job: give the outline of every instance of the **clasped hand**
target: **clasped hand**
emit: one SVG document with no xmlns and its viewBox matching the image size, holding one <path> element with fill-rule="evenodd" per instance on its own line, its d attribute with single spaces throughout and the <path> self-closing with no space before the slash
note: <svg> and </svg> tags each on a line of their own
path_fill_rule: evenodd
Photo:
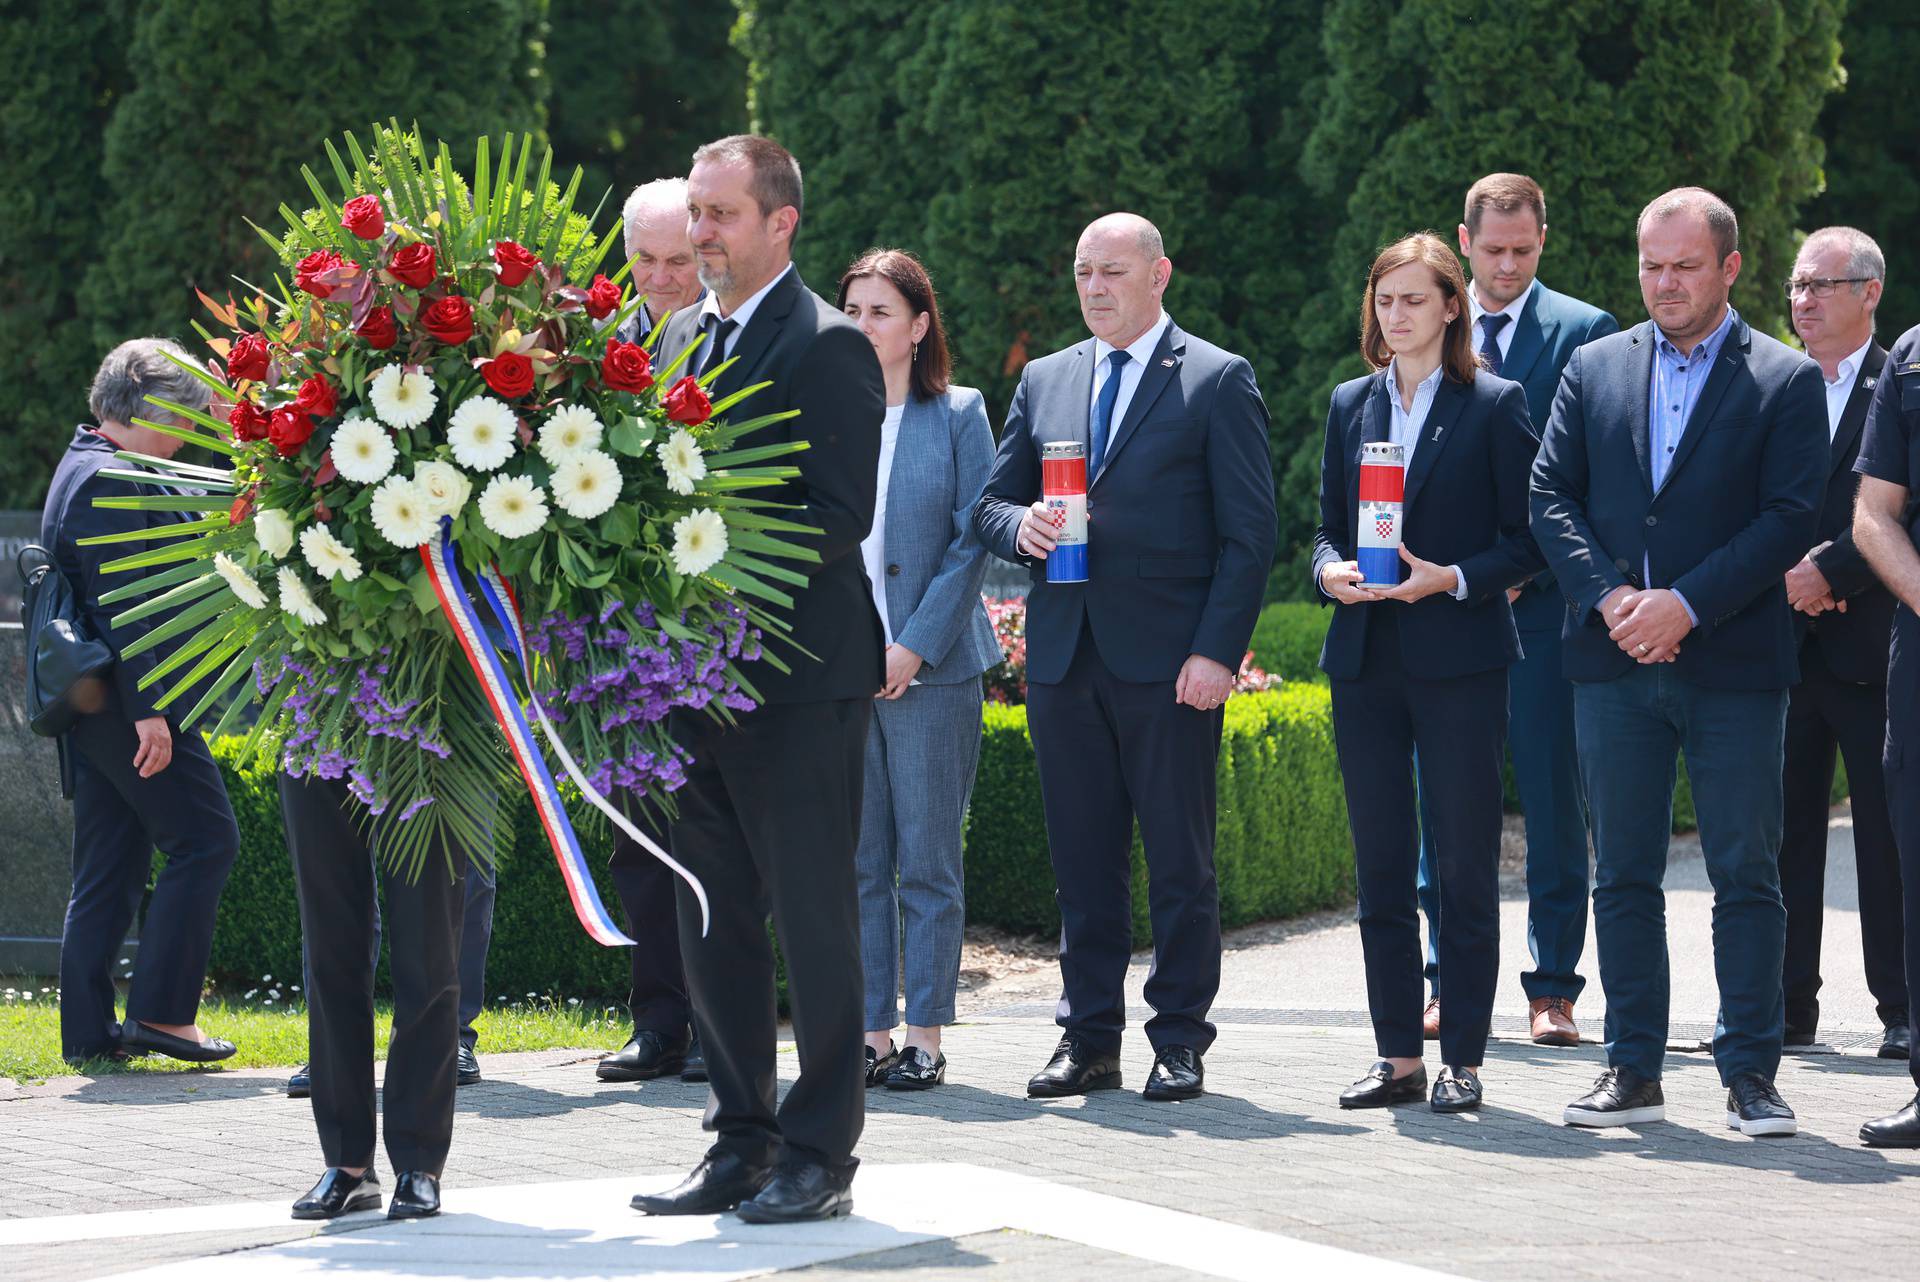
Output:
<svg viewBox="0 0 1920 1282">
<path fill-rule="evenodd" d="M 1824 543 L 1810 551 L 1806 557 L 1785 575 L 1785 584 L 1791 608 L 1813 617 L 1830 610 L 1845 613 L 1847 602 L 1834 596 L 1830 582 L 1812 558 L 1831 544 Z"/>
<path fill-rule="evenodd" d="M 1686 608 L 1670 589 L 1637 590 L 1622 585 L 1601 602 L 1601 613 L 1610 628 L 1609 635 L 1624 652 L 1641 664 L 1672 662 L 1680 654 L 1680 642 L 1694 628 Z"/>
</svg>

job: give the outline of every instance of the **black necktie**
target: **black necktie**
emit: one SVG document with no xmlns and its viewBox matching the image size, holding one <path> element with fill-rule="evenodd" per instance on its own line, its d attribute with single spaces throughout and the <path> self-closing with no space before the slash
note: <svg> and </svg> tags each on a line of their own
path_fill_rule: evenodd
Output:
<svg viewBox="0 0 1920 1282">
<path fill-rule="evenodd" d="M 1497 338 L 1511 318 L 1508 314 L 1484 314 L 1479 321 L 1484 335 L 1479 352 L 1489 370 L 1496 375 L 1502 374 L 1503 359 Z"/>
<path fill-rule="evenodd" d="M 703 329 L 707 336 L 707 345 L 702 355 L 698 373 L 702 378 L 726 359 L 726 346 L 732 333 L 738 328 L 738 321 L 731 319 L 721 319 L 717 313 L 709 313 L 705 318 Z"/>
</svg>

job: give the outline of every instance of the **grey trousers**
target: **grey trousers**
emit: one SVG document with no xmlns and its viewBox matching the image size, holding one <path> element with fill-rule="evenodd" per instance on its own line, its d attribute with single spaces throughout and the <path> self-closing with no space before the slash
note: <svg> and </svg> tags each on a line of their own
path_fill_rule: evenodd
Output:
<svg viewBox="0 0 1920 1282">
<path fill-rule="evenodd" d="M 876 699 L 866 748 L 862 815 L 856 861 L 865 992 L 865 1030 L 888 1031 L 900 1023 L 900 978 L 905 970 L 905 1023 L 925 1028 L 953 1023 L 965 916 L 962 857 L 963 825 L 979 759 L 983 695 L 979 678 L 953 684 L 912 686 L 898 701 Z"/>
</svg>

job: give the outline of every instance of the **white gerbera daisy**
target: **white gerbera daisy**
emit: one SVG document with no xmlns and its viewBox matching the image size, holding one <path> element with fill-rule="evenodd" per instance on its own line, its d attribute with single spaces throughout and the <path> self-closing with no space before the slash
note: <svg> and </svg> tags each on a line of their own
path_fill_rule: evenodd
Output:
<svg viewBox="0 0 1920 1282">
<path fill-rule="evenodd" d="M 622 480 L 618 464 L 609 454 L 596 450 L 590 450 L 564 458 L 555 469 L 550 483 L 555 501 L 565 512 L 583 519 L 590 519 L 607 511 L 619 498 Z"/>
<path fill-rule="evenodd" d="M 280 608 L 310 626 L 318 626 L 327 623 L 327 614 L 315 601 L 307 588 L 294 570 L 283 565 L 277 572 Z"/>
<path fill-rule="evenodd" d="M 453 414 L 449 427 L 448 437 L 455 459 L 461 466 L 475 471 L 492 472 L 505 463 L 515 452 L 517 421 L 511 409 L 503 402 L 492 397 L 478 396 L 464 401 Z"/>
<path fill-rule="evenodd" d="M 703 454 L 690 433 L 684 429 L 678 429 L 660 446 L 659 455 L 669 488 L 676 493 L 688 496 L 694 492 L 695 483 L 707 476 L 707 468 Z"/>
<path fill-rule="evenodd" d="M 372 381 L 369 393 L 376 413 L 383 422 L 397 429 L 408 429 L 425 422 L 432 414 L 437 404 L 437 393 L 431 377 L 423 372 L 406 372 L 400 364 L 383 367 Z"/>
<path fill-rule="evenodd" d="M 703 574 L 722 559 L 729 545 L 724 520 L 716 511 L 702 508 L 682 517 L 674 525 L 674 542 L 671 557 L 675 570 L 684 576 Z"/>
<path fill-rule="evenodd" d="M 415 464 L 412 479 L 426 495 L 429 509 L 434 516 L 457 516 L 471 495 L 472 484 L 470 478 L 453 464 L 437 460 L 430 460 Z"/>
<path fill-rule="evenodd" d="M 439 520 L 431 512 L 425 491 L 415 481 L 391 475 L 375 490 L 370 510 L 371 519 L 380 535 L 398 548 L 414 548 L 432 541 L 439 530 Z"/>
<path fill-rule="evenodd" d="M 214 567 L 236 596 L 244 604 L 255 609 L 264 608 L 268 603 L 266 595 L 248 572 L 225 552 L 216 554 L 213 560 Z"/>
<path fill-rule="evenodd" d="M 286 512 L 279 509 L 257 509 L 254 515 L 254 533 L 257 544 L 274 560 L 283 559 L 290 551 L 294 541 L 293 523 Z"/>
<path fill-rule="evenodd" d="M 347 582 L 355 581 L 364 572 L 353 552 L 336 538 L 326 526 L 317 524 L 302 531 L 299 538 L 302 554 L 310 566 L 323 578 L 330 579 L 336 576 Z"/>
<path fill-rule="evenodd" d="M 570 404 L 561 407 L 549 416 L 539 433 L 538 448 L 549 464 L 557 467 L 570 455 L 598 448 L 604 432 L 603 425 L 592 411 L 583 406 Z"/>
<path fill-rule="evenodd" d="M 481 519 L 490 530 L 504 538 L 513 539 L 537 533 L 545 525 L 549 512 L 544 491 L 527 477 L 499 475 L 493 478 L 482 492 L 478 502 Z"/>
<path fill-rule="evenodd" d="M 380 482 L 390 473 L 397 458 L 397 450 L 386 428 L 372 419 L 356 415 L 347 418 L 335 432 L 331 445 L 331 454 L 335 468 L 343 478 L 358 484 L 368 485 Z"/>
</svg>

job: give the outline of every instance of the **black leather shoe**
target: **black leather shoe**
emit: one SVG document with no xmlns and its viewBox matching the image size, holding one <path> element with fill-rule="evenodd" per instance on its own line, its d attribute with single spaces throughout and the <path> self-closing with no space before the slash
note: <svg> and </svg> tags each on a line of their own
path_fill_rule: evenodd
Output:
<svg viewBox="0 0 1920 1282">
<path fill-rule="evenodd" d="M 886 1075 L 883 1085 L 892 1090 L 926 1090 L 944 1083 L 947 1061 L 943 1053 L 936 1058 L 920 1047 L 907 1046 L 901 1050 L 893 1067 Z"/>
<path fill-rule="evenodd" d="M 441 1209 L 439 1179 L 435 1175 L 420 1171 L 403 1171 L 396 1174 L 396 1190 L 389 1203 L 387 1217 L 391 1220 L 415 1219 L 431 1217 L 439 1214 Z"/>
<path fill-rule="evenodd" d="M 303 1064 L 287 1079 L 286 1094 L 288 1098 L 297 1099 L 309 1098 L 311 1091 L 310 1064 Z"/>
<path fill-rule="evenodd" d="M 1028 1081 L 1026 1094 L 1033 1098 L 1057 1098 L 1121 1088 L 1122 1080 L 1117 1054 L 1097 1052 L 1070 1034 L 1061 1040 L 1046 1067 Z"/>
<path fill-rule="evenodd" d="M 762 1190 L 754 1197 L 739 1204 L 736 1213 L 742 1221 L 761 1224 L 804 1222 L 840 1218 L 850 1215 L 853 1207 L 849 1178 L 814 1162 L 788 1162 L 780 1165 Z"/>
<path fill-rule="evenodd" d="M 681 1184 L 663 1193 L 634 1195 L 629 1205 L 649 1215 L 713 1215 L 733 1209 L 765 1188 L 772 1176 L 769 1168 L 750 1164 L 733 1153 L 722 1152 L 705 1157 Z"/>
<path fill-rule="evenodd" d="M 880 1055 L 870 1046 L 864 1047 L 864 1079 L 866 1087 L 870 1089 L 881 1085 L 900 1060 L 900 1054 L 890 1038 L 887 1051 L 884 1055 Z"/>
<path fill-rule="evenodd" d="M 378 1209 L 382 1201 L 382 1193 L 374 1170 L 370 1166 L 362 1175 L 352 1175 L 339 1168 L 328 1168 L 311 1190 L 292 1205 L 292 1218 L 299 1220 L 321 1220 L 361 1211 Z"/>
<path fill-rule="evenodd" d="M 706 1083 L 709 1078 L 704 1052 L 697 1031 L 692 1036 L 680 1074 L 681 1081 L 693 1083 Z"/>
<path fill-rule="evenodd" d="M 1726 1102 L 1728 1125 L 1750 1137 L 1789 1136 L 1797 1134 L 1797 1118 L 1769 1080 L 1757 1073 L 1748 1072 L 1737 1075 L 1730 1084 Z"/>
<path fill-rule="evenodd" d="M 687 1041 L 652 1030 L 636 1030 L 629 1042 L 619 1051 L 601 1060 L 596 1068 L 596 1077 L 601 1081 L 620 1082 L 643 1081 L 681 1072 L 686 1062 Z"/>
<path fill-rule="evenodd" d="M 475 1049 L 464 1044 L 459 1047 L 457 1058 L 457 1067 L 456 1078 L 457 1086 L 466 1086 L 478 1083 L 483 1080 Z"/>
<path fill-rule="evenodd" d="M 1195 1098 L 1204 1093 L 1204 1067 L 1200 1053 L 1185 1045 L 1169 1045 L 1159 1051 L 1142 1094 L 1145 1099 L 1156 1101 L 1174 1101 Z"/>
<path fill-rule="evenodd" d="M 1911 1026 L 1905 1023 L 1889 1024 L 1885 1030 L 1883 1041 L 1877 1052 L 1877 1058 L 1903 1060 L 1909 1059 L 1911 1054 Z"/>
<path fill-rule="evenodd" d="M 1378 1108 L 1421 1100 L 1427 1094 L 1428 1078 L 1423 1065 L 1406 1076 L 1395 1078 L 1392 1063 L 1382 1060 L 1373 1064 L 1365 1076 L 1351 1085 L 1339 1096 L 1339 1106 L 1344 1109 Z"/>
<path fill-rule="evenodd" d="M 1443 1066 L 1433 1084 L 1430 1102 L 1431 1110 L 1438 1113 L 1456 1113 L 1478 1109 L 1482 1102 L 1482 1086 L 1476 1070 Z"/>
<path fill-rule="evenodd" d="M 1916 1093 L 1915 1099 L 1897 1112 L 1864 1124 L 1859 1131 L 1860 1139 L 1869 1147 L 1901 1148 L 1920 1148 L 1920 1093 Z"/>
<path fill-rule="evenodd" d="M 1568 1105 L 1562 1113 L 1565 1125 L 1595 1128 L 1644 1124 L 1664 1120 L 1664 1096 L 1659 1080 L 1642 1077 L 1631 1069 L 1610 1067 L 1596 1080 L 1594 1088 L 1586 1095 Z"/>
<path fill-rule="evenodd" d="M 130 1053 L 137 1052 L 155 1053 L 186 1062 L 207 1063 L 224 1060 L 234 1055 L 237 1049 L 233 1043 L 224 1039 L 210 1038 L 195 1042 L 150 1028 L 134 1020 L 128 1020 L 120 1024 L 118 1038 L 120 1047 Z"/>
</svg>

